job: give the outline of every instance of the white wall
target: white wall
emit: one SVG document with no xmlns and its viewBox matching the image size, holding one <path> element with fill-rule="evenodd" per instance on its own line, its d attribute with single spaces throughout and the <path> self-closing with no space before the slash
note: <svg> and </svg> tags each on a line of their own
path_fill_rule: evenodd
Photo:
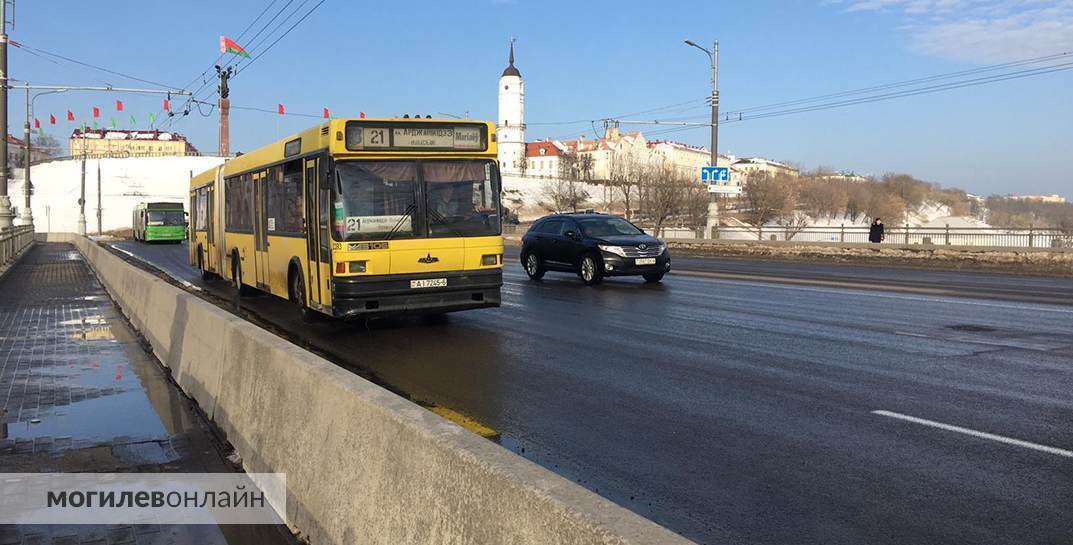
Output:
<svg viewBox="0 0 1073 545">
<path fill-rule="evenodd" d="M 103 227 L 104 231 L 131 227 L 131 212 L 137 203 L 145 201 L 187 201 L 191 171 L 196 175 L 221 163 L 223 159 L 215 157 L 155 157 L 151 158 L 91 159 L 86 161 L 86 212 L 87 232 L 94 235 L 97 226 L 96 211 L 98 199 L 97 182 L 97 165 L 101 168 L 101 199 Z M 77 232 L 81 171 L 81 160 L 63 160 L 32 166 L 31 177 L 34 188 L 31 204 L 36 232 Z M 19 180 L 12 183 L 8 190 L 13 204 L 21 209 L 23 202 L 23 183 Z"/>
</svg>

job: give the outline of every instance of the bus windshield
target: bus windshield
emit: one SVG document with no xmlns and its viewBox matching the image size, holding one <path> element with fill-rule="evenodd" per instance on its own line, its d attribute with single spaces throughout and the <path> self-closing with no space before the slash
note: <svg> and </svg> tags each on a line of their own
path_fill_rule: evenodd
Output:
<svg viewBox="0 0 1073 545">
<path fill-rule="evenodd" d="M 172 226 L 185 224 L 185 213 L 181 210 L 149 210 L 147 216 L 148 225 L 158 226 L 161 225 L 167 225 Z"/>
<path fill-rule="evenodd" d="M 429 160 L 425 161 L 342 161 L 336 164 L 336 191 L 333 214 L 333 231 L 336 239 L 343 241 L 412 238 L 496 235 L 500 233 L 499 202 L 499 180 L 492 160 Z"/>
</svg>

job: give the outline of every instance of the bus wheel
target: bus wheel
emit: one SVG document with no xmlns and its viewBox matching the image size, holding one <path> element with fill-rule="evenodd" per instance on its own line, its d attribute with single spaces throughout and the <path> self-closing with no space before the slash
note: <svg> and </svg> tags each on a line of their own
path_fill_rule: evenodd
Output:
<svg viewBox="0 0 1073 545">
<path fill-rule="evenodd" d="M 215 275 L 211 272 L 206 269 L 204 263 L 203 248 L 200 244 L 198 247 L 197 262 L 198 267 L 201 271 L 201 276 L 204 281 L 208 281 L 212 280 Z"/>
<path fill-rule="evenodd" d="M 307 306 L 306 291 L 302 275 L 300 271 L 292 271 L 291 290 L 291 300 L 297 304 L 302 321 L 309 323 L 315 321 L 316 317 L 315 311 Z"/>
</svg>

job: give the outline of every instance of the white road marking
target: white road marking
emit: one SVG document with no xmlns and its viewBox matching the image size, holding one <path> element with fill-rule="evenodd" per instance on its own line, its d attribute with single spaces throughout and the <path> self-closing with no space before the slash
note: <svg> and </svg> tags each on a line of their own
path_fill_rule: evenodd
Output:
<svg viewBox="0 0 1073 545">
<path fill-rule="evenodd" d="M 133 258 L 141 260 L 140 258 L 131 252 L 119 247 L 115 245 L 111 245 L 111 247 Z"/>
<path fill-rule="evenodd" d="M 901 331 L 894 331 L 893 333 L 897 335 L 909 336 L 921 338 L 930 338 L 926 335 L 916 333 Z"/>
<path fill-rule="evenodd" d="M 974 306 L 1041 312 L 1050 312 L 1066 314 L 1073 314 L 1073 309 L 1059 307 L 1048 303 L 1037 303 L 1015 304 L 981 301 L 949 295 L 916 296 L 896 294 L 888 292 L 869 292 L 867 286 L 838 288 L 832 287 L 809 287 L 794 285 L 781 284 L 774 282 L 765 282 L 761 280 L 747 280 L 725 279 L 713 277 L 683 275 L 676 276 L 683 279 L 687 277 L 700 278 L 714 282 L 744 285 L 776 289 L 822 293 L 841 292 L 850 292 L 854 295 L 878 298 L 928 302 L 933 303 L 947 303 Z"/>
<path fill-rule="evenodd" d="M 963 434 L 1039 451 L 1069 458 L 1073 458 L 1073 451 L 1038 444 L 1021 440 L 942 423 L 893 412 L 884 410 L 874 410 L 870 413 L 877 415 L 901 420 L 944 430 Z"/>
</svg>

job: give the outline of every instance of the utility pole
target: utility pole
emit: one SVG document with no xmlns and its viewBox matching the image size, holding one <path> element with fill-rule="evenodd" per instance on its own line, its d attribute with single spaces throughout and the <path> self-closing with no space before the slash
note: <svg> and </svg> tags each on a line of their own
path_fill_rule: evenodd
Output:
<svg viewBox="0 0 1073 545">
<path fill-rule="evenodd" d="M 225 69 L 217 65 L 215 67 L 220 78 L 219 91 L 219 112 L 220 116 L 219 125 L 219 143 L 218 154 L 222 157 L 226 158 L 229 154 L 229 109 L 230 108 L 228 79 L 233 75 L 233 67 L 229 66 Z"/>
<path fill-rule="evenodd" d="M 98 159 L 97 170 L 97 191 L 98 195 L 97 210 L 97 235 L 102 236 L 102 199 L 101 190 L 102 186 L 101 179 L 101 170 L 100 159 Z"/>
<path fill-rule="evenodd" d="M 710 161 L 710 166 L 718 166 L 718 86 L 717 82 L 718 72 L 718 40 L 713 41 L 713 45 L 711 50 L 697 44 L 690 40 L 685 40 L 686 44 L 701 50 L 709 56 L 711 73 L 711 95 L 709 99 L 711 107 L 711 121 L 710 128 L 711 132 Z M 705 239 L 710 236 L 715 237 L 714 233 L 718 230 L 719 218 L 718 193 L 710 193 L 705 235 Z"/>
<path fill-rule="evenodd" d="M 84 127 L 81 132 L 82 144 L 81 171 L 81 176 L 79 206 L 79 214 L 77 226 L 79 235 L 85 236 L 86 234 L 85 199 L 86 157 L 87 153 L 86 146 L 87 144 L 86 131 Z"/>
<path fill-rule="evenodd" d="M 32 225 L 33 221 L 32 212 L 30 208 L 30 196 L 32 188 L 30 186 L 30 165 L 32 156 L 30 142 L 31 141 L 30 124 L 31 114 L 29 88 L 25 89 L 26 101 L 26 119 L 24 125 L 24 141 L 25 145 L 24 154 L 24 176 L 23 187 L 24 203 L 19 215 L 21 225 Z"/>
<path fill-rule="evenodd" d="M 8 121 L 7 117 L 8 111 L 8 79 L 7 58 L 8 38 L 6 30 L 7 22 L 7 0 L 0 0 L 0 130 L 2 134 L 0 138 L 0 229 L 12 228 L 14 215 L 11 209 L 11 203 L 8 194 Z"/>
</svg>

